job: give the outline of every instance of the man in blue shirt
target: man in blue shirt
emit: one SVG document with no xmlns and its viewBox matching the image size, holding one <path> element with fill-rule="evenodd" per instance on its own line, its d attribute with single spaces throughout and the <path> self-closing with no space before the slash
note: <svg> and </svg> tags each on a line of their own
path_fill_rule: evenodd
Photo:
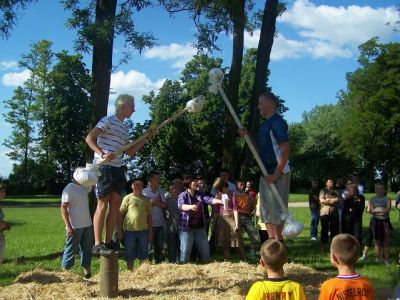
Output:
<svg viewBox="0 0 400 300">
<path fill-rule="evenodd" d="M 262 161 L 267 170 L 269 175 L 260 179 L 260 216 L 262 221 L 266 223 L 269 237 L 279 240 L 283 240 L 282 233 L 285 220 L 284 212 L 270 189 L 269 184 L 274 183 L 283 201 L 287 212 L 290 182 L 290 173 L 291 171 L 289 163 L 290 147 L 288 133 L 288 126 L 285 120 L 278 114 L 277 109 L 278 100 L 274 94 L 266 91 L 259 96 L 258 108 L 261 116 L 266 120 L 260 125 L 257 142 L 259 154 Z M 247 130 L 238 130 L 242 136 L 248 134 Z"/>
</svg>

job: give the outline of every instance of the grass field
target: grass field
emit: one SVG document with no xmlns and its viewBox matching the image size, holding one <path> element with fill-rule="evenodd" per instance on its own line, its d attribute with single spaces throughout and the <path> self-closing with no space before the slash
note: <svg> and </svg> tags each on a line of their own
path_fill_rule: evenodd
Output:
<svg viewBox="0 0 400 300">
<path fill-rule="evenodd" d="M 38 268 L 49 270 L 60 270 L 60 256 L 63 248 L 64 238 L 64 228 L 58 207 L 28 207 L 24 205 L 19 207 L 4 207 L 7 221 L 11 222 L 13 226 L 11 231 L 6 233 L 6 251 L 5 260 L 0 268 L 0 285 L 10 284 L 20 273 Z M 335 270 L 331 267 L 327 253 L 321 253 L 319 244 L 309 240 L 309 210 L 305 208 L 292 208 L 292 212 L 297 219 L 305 223 L 305 230 L 300 237 L 286 242 L 288 247 L 291 261 L 309 266 L 320 271 L 328 271 L 334 276 Z M 400 230 L 398 212 L 392 209 L 391 218 L 394 228 L 391 251 L 392 266 L 388 267 L 374 262 L 374 250 L 370 252 L 371 259 L 366 262 L 358 264 L 358 271 L 363 275 L 371 279 L 376 288 L 390 288 L 398 283 L 398 269 L 397 264 L 400 242 L 396 233 Z M 94 258 L 92 266 L 93 273 L 97 273 L 99 268 L 99 258 Z M 364 231 L 367 232 L 368 216 L 364 216 Z M 80 267 L 74 266 L 73 272 L 80 273 Z M 122 270 L 126 269 L 125 264 L 121 261 L 119 265 Z M 221 260 L 221 256 L 214 256 L 213 260 Z M 255 259 L 251 262 L 255 264 L 259 261 Z M 33 203 L 37 199 L 32 199 Z"/>
</svg>

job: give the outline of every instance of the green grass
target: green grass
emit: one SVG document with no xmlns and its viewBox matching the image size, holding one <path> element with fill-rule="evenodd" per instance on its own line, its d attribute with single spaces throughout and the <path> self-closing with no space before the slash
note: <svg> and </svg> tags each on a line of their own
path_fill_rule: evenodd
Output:
<svg viewBox="0 0 400 300">
<path fill-rule="evenodd" d="M 23 205 L 25 206 L 30 205 L 34 206 L 47 205 L 45 206 L 59 204 L 61 199 L 61 195 L 30 195 L 26 196 L 22 195 L 16 196 L 9 196 L 7 195 L 5 199 L 2 202 L 3 205 L 12 205 L 14 206 Z"/>
<path fill-rule="evenodd" d="M 51 207 L 3 207 L 6 215 L 6 220 L 13 224 L 12 230 L 6 233 L 6 249 L 5 260 L 0 268 L 0 285 L 6 285 L 12 283 L 17 276 L 22 272 L 30 271 L 39 268 L 50 270 L 60 270 L 61 255 L 64 241 L 64 226 L 60 214 L 59 208 Z M 328 253 L 321 253 L 319 243 L 309 241 L 309 222 L 310 216 L 308 208 L 294 208 L 290 210 L 296 219 L 305 223 L 305 231 L 296 239 L 286 241 L 291 261 L 309 266 L 318 270 L 327 272 L 334 276 L 336 272 L 332 267 L 329 260 Z M 357 270 L 363 275 L 370 278 L 376 288 L 387 288 L 395 286 L 398 275 L 398 271 L 395 263 L 389 268 L 374 262 L 374 250 L 371 248 L 370 255 L 371 259 L 364 263 L 357 263 Z M 400 243 L 397 238 L 392 238 L 391 261 L 397 262 Z M 400 230 L 398 211 L 391 210 L 391 218 L 395 234 Z M 99 259 L 94 257 L 92 265 L 93 273 L 97 273 L 99 269 Z M 364 230 L 366 234 L 369 222 L 368 215 L 364 216 Z M 81 274 L 78 260 L 72 271 Z M 125 263 L 120 259 L 120 269 L 125 270 Z M 212 259 L 222 260 L 219 254 Z M 252 263 L 256 264 L 259 259 L 253 259 Z"/>
</svg>

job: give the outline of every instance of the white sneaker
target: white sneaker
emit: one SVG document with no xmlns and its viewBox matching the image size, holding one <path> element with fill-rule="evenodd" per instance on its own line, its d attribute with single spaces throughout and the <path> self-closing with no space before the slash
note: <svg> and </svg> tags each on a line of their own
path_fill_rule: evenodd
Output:
<svg viewBox="0 0 400 300">
<path fill-rule="evenodd" d="M 363 255 L 359 258 L 359 261 L 366 261 L 367 260 L 367 256 Z"/>
<path fill-rule="evenodd" d="M 313 241 L 317 241 L 317 238 L 315 237 L 311 237 L 311 239 L 309 240 Z"/>
</svg>

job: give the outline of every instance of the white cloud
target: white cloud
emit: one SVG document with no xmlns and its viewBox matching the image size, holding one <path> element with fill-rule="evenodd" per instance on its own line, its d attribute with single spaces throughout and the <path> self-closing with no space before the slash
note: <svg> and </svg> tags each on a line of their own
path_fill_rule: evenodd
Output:
<svg viewBox="0 0 400 300">
<path fill-rule="evenodd" d="M 143 56 L 147 59 L 157 58 L 163 61 L 172 61 L 172 67 L 178 69 L 183 68 L 187 62 L 191 60 L 196 53 L 196 49 L 189 43 L 183 44 L 172 43 L 168 45 L 157 46 L 145 51 Z"/>
<path fill-rule="evenodd" d="M 331 59 L 339 57 L 348 58 L 354 55 L 357 51 L 358 45 L 376 36 L 380 37 L 382 41 L 388 40 L 392 34 L 392 27 L 387 25 L 388 22 L 392 24 L 400 19 L 398 12 L 395 7 L 377 8 L 353 5 L 347 7 L 341 6 L 337 7 L 325 5 L 316 5 L 308 0 L 296 0 L 292 6 L 278 19 L 278 22 L 289 27 L 297 33 L 297 37 L 290 39 L 286 38 L 281 32 L 275 39 L 271 55 L 271 60 L 279 60 L 287 58 L 297 58 L 306 56 L 316 58 L 326 58 Z M 259 38 L 260 31 L 255 31 L 253 36 L 245 34 L 245 43 L 246 47 L 257 47 Z"/>
<path fill-rule="evenodd" d="M 16 61 L 0 61 L 0 69 L 3 70 L 12 69 L 16 69 L 18 66 L 18 62 Z"/>
<path fill-rule="evenodd" d="M 26 69 L 24 71 L 18 72 L 5 73 L 2 78 L 2 81 L 3 85 L 8 86 L 14 86 L 14 87 L 23 85 L 23 84 L 30 76 L 30 71 Z"/>
</svg>

